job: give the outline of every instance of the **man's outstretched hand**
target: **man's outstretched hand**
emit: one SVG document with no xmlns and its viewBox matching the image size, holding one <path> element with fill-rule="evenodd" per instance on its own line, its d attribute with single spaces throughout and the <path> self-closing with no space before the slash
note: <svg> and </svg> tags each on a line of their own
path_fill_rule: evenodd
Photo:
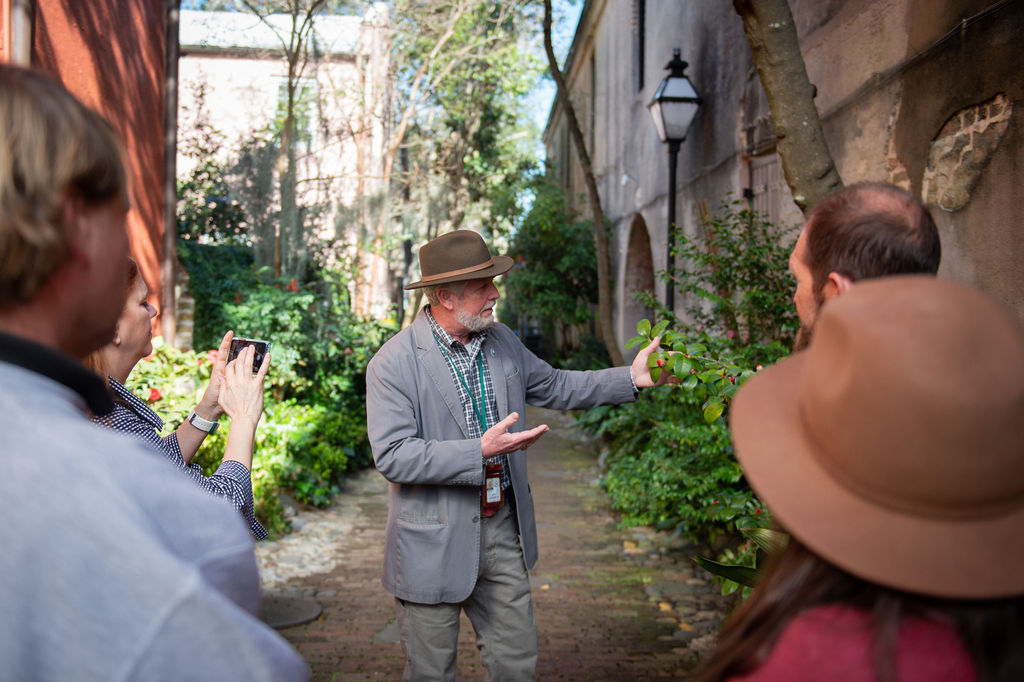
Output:
<svg viewBox="0 0 1024 682">
<path fill-rule="evenodd" d="M 519 417 L 518 413 L 512 412 L 485 432 L 481 439 L 482 454 L 485 459 L 499 455 L 512 453 L 518 450 L 527 448 L 549 430 L 548 426 L 543 424 L 526 431 L 509 433 L 508 428 L 518 421 Z"/>
<path fill-rule="evenodd" d="M 653 381 L 650 374 L 650 369 L 647 365 L 648 359 L 652 353 L 656 352 L 659 348 L 660 342 L 660 336 L 653 338 L 651 343 L 640 351 L 635 358 L 630 368 L 631 374 L 636 387 L 640 389 L 647 388 L 668 383 L 678 383 L 678 379 L 673 375 L 667 372 L 662 372 L 657 382 Z"/>
</svg>

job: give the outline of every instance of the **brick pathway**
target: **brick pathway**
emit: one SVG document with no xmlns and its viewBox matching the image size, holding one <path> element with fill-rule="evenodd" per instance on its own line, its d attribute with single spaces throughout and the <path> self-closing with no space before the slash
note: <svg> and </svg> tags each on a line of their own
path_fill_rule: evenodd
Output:
<svg viewBox="0 0 1024 682">
<path fill-rule="evenodd" d="M 599 486 L 594 447 L 578 440 L 571 428 L 571 419 L 560 413 L 530 408 L 530 424 L 548 423 L 553 429 L 530 450 L 530 476 L 536 507 L 541 557 L 531 576 L 540 643 L 537 680 L 686 680 L 700 654 L 713 645 L 713 635 L 723 616 L 725 601 L 689 559 L 694 550 L 649 529 L 620 530 Z M 261 543 L 259 551 L 266 593 L 313 597 L 324 609 L 316 621 L 280 630 L 308 660 L 318 681 L 400 679 L 404 660 L 395 630 L 393 598 L 379 585 L 386 512 L 386 483 L 373 469 L 353 477 L 331 510 L 301 513 L 294 522 L 298 531 L 277 543 Z M 481 680 L 483 675 L 469 622 L 464 616 L 460 638 L 458 680 Z"/>
</svg>

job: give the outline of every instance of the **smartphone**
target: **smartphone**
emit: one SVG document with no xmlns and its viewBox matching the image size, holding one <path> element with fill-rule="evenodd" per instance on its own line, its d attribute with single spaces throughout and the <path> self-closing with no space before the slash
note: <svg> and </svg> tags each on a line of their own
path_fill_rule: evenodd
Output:
<svg viewBox="0 0 1024 682">
<path fill-rule="evenodd" d="M 254 346 L 254 352 L 252 373 L 256 374 L 262 364 L 265 355 L 270 352 L 271 342 L 264 340 L 239 337 L 234 337 L 231 342 L 227 362 L 234 360 L 245 346 Z"/>
</svg>

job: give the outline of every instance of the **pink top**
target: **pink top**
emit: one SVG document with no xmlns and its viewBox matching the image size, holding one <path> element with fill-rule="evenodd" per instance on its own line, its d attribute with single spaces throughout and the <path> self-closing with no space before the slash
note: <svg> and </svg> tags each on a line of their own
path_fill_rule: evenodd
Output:
<svg viewBox="0 0 1024 682">
<path fill-rule="evenodd" d="M 766 661 L 758 668 L 747 675 L 730 678 L 730 682 L 818 682 L 822 680 L 833 682 L 876 682 L 872 630 L 869 613 L 843 606 L 828 606 L 812 609 L 800 614 L 783 631 Z M 952 629 L 938 622 L 919 618 L 904 620 L 899 633 L 897 647 L 897 679 L 901 682 L 977 682 L 973 661 Z"/>
</svg>

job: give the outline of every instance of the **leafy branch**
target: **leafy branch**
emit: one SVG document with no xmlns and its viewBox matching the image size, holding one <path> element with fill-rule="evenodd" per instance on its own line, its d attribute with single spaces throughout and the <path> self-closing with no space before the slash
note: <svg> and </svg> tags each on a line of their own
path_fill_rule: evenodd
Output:
<svg viewBox="0 0 1024 682">
<path fill-rule="evenodd" d="M 652 326 L 650 320 L 642 319 L 637 325 L 637 335 L 627 342 L 626 349 L 645 346 L 651 343 L 655 337 L 660 337 L 660 348 L 665 348 L 651 354 L 648 363 L 653 381 L 658 381 L 664 371 L 674 376 L 681 388 L 693 392 L 704 401 L 701 407 L 704 420 L 709 425 L 720 418 L 741 384 L 756 373 L 763 366 L 757 365 L 753 370 L 735 357 L 709 346 L 712 341 L 706 338 L 698 339 L 668 328 L 671 320 L 663 320 Z"/>
</svg>

